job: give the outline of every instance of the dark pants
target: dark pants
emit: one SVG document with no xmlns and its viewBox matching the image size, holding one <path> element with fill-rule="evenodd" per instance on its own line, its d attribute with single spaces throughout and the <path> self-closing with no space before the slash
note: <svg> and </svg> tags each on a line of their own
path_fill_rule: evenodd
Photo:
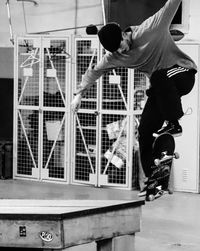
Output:
<svg viewBox="0 0 200 251">
<path fill-rule="evenodd" d="M 157 71 L 153 73 L 150 80 L 151 86 L 147 92 L 148 98 L 141 117 L 139 128 L 139 140 L 141 160 L 142 166 L 145 174 L 148 178 L 151 174 L 151 166 L 153 165 L 152 150 L 152 145 L 155 138 L 151 135 L 161 128 L 165 120 L 171 121 L 180 119 L 184 115 L 181 102 L 181 96 L 188 94 L 192 89 L 194 85 L 195 79 L 196 70 L 191 70 L 179 73 L 169 78 L 167 75 L 168 69 L 163 69 Z"/>
</svg>

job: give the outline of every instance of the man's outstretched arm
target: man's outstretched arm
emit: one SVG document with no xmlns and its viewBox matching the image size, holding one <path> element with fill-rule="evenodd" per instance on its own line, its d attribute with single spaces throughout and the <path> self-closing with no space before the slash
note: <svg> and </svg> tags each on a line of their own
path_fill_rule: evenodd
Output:
<svg viewBox="0 0 200 251">
<path fill-rule="evenodd" d="M 157 28 L 163 30 L 169 30 L 169 28 L 174 17 L 182 0 L 168 0 L 163 7 L 152 16 L 145 20 L 142 25 L 147 27 L 148 25 L 150 31 L 150 29 L 155 29 Z"/>
<path fill-rule="evenodd" d="M 160 20 L 160 24 L 163 24 L 169 27 L 170 26 L 173 19 L 177 11 L 179 6 L 182 1 L 183 0 L 168 0 L 164 6 L 163 7 L 161 11 Z"/>
<path fill-rule="evenodd" d="M 98 83 L 95 82 L 106 72 L 109 71 L 112 67 L 112 65 L 108 62 L 107 57 L 108 56 L 104 56 L 102 60 L 96 65 L 90 66 L 86 71 L 82 79 L 81 83 L 78 88 L 75 94 L 75 96 L 71 104 L 71 108 L 73 112 L 77 111 L 79 108 L 81 104 L 81 99 L 86 91 L 93 85 Z"/>
</svg>

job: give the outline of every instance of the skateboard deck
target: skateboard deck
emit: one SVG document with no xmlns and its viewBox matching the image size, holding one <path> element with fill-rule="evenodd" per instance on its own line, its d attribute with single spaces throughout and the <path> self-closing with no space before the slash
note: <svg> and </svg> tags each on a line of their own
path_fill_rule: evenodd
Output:
<svg viewBox="0 0 200 251">
<path fill-rule="evenodd" d="M 173 193 L 172 189 L 170 189 L 170 178 L 173 161 L 174 158 L 179 158 L 179 157 L 178 153 L 175 153 L 175 142 L 174 137 L 170 134 L 166 133 L 162 133 L 164 134 L 159 135 L 155 140 L 152 147 L 152 153 L 154 161 L 154 166 L 151 168 L 153 168 L 152 173 L 147 182 L 146 199 L 147 201 L 151 201 L 161 196 L 166 193 L 170 193 L 169 194 Z"/>
</svg>

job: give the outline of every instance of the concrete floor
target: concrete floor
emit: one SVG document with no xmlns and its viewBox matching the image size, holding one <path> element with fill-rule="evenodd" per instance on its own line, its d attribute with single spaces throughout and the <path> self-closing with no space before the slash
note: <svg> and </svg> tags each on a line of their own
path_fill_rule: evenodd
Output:
<svg viewBox="0 0 200 251">
<path fill-rule="evenodd" d="M 136 251 L 195 251 L 200 251 L 200 194 L 180 193 L 177 192 L 172 195 L 167 195 L 153 202 L 146 203 L 146 204 L 143 208 L 142 223 L 142 227 L 141 232 L 136 235 Z"/>
<path fill-rule="evenodd" d="M 166 195 L 152 202 L 147 202 L 142 208 L 142 224 L 141 232 L 136 234 L 136 251 L 199 251 L 200 249 L 200 194 L 181 193 L 177 192 L 172 195 Z M 129 191 L 112 189 L 88 187 L 56 184 L 50 183 L 20 180 L 0 180 L 0 199 L 49 199 L 126 199 L 128 200 L 137 198 L 137 191 Z M 95 244 L 94 243 L 81 247 L 77 247 L 71 248 L 71 251 L 95 251 Z"/>
</svg>

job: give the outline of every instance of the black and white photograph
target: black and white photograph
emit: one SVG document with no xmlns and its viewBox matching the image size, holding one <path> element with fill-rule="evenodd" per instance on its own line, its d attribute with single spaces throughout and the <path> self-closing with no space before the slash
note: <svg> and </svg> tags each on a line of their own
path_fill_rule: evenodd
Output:
<svg viewBox="0 0 200 251">
<path fill-rule="evenodd" d="M 0 0 L 0 189 L 0 249 L 7 251 L 194 251 L 200 250 L 200 120 L 200 77 L 199 73 L 200 59 L 200 1 L 195 0 L 24 0 Z"/>
</svg>

